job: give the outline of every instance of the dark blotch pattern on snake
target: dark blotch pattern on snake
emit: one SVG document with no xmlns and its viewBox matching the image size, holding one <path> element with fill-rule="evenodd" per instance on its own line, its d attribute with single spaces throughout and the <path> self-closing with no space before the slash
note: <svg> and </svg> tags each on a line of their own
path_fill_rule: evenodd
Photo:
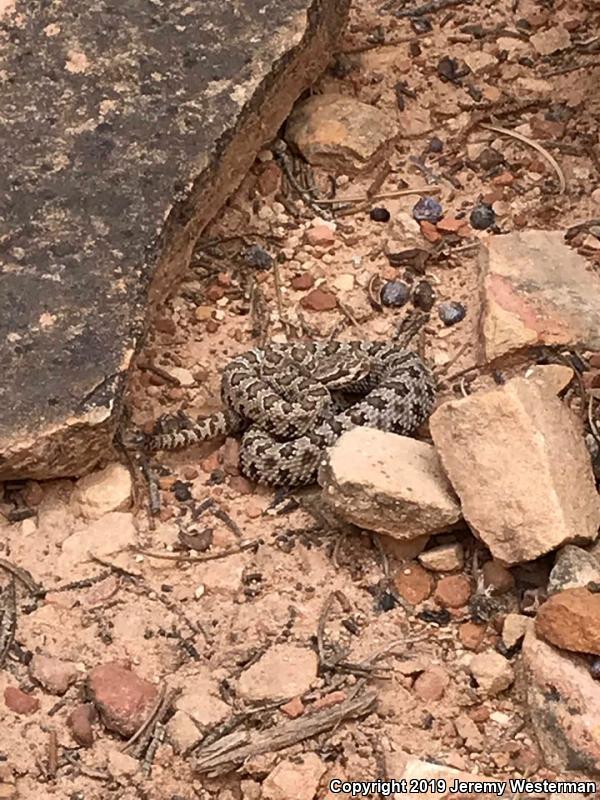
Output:
<svg viewBox="0 0 600 800">
<path fill-rule="evenodd" d="M 430 371 L 416 354 L 391 343 L 363 341 L 344 342 L 303 342 L 286 344 L 272 343 L 237 356 L 223 370 L 221 386 L 223 411 L 170 433 L 150 435 L 145 443 L 148 450 L 171 450 L 185 447 L 220 436 L 243 433 L 240 458 L 243 473 L 254 481 L 276 486 L 296 486 L 314 482 L 325 449 L 333 444 L 343 432 L 357 426 L 366 426 L 405 435 L 411 434 L 430 415 L 435 399 L 435 384 Z"/>
</svg>

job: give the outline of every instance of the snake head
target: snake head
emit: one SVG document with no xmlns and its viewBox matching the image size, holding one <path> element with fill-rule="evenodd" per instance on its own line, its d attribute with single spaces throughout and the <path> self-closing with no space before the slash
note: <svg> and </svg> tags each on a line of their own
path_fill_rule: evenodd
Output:
<svg viewBox="0 0 600 800">
<path fill-rule="evenodd" d="M 148 449 L 149 439 L 150 441 L 150 435 L 145 433 L 139 429 L 132 429 L 120 433 L 120 441 L 124 448 L 128 450 L 144 450 Z"/>
</svg>

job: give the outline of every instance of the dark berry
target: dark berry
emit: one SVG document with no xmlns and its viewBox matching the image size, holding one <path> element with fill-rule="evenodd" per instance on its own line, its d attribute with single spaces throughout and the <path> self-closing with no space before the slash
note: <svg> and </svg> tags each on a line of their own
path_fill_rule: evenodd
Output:
<svg viewBox="0 0 600 800">
<path fill-rule="evenodd" d="M 273 263 L 273 258 L 266 250 L 259 245 L 252 245 L 246 249 L 243 254 L 246 263 L 250 266 L 260 270 L 266 270 L 271 268 Z"/>
<path fill-rule="evenodd" d="M 496 220 L 496 215 L 491 205 L 486 203 L 480 203 L 472 209 L 469 219 L 471 226 L 478 230 L 484 230 L 495 224 Z"/>
<path fill-rule="evenodd" d="M 466 309 L 460 302 L 450 301 L 441 304 L 438 310 L 439 316 L 443 323 L 448 327 L 456 324 L 463 320 L 466 314 Z"/>
<path fill-rule="evenodd" d="M 177 500 L 181 502 L 185 502 L 192 499 L 192 495 L 188 484 L 178 480 L 172 485 L 172 490 Z"/>
<path fill-rule="evenodd" d="M 430 283 L 424 280 L 417 285 L 413 293 L 413 302 L 416 307 L 426 312 L 430 311 L 435 301 L 435 293 Z"/>
<path fill-rule="evenodd" d="M 386 208 L 382 207 L 376 207 L 371 209 L 370 214 L 370 219 L 377 222 L 382 222 L 384 223 L 390 221 L 390 212 Z"/>
<path fill-rule="evenodd" d="M 442 140 L 435 135 L 429 142 L 428 151 L 431 153 L 439 153 L 443 151 L 444 146 Z"/>
<path fill-rule="evenodd" d="M 381 291 L 381 303 L 386 306 L 397 307 L 403 306 L 408 301 L 410 293 L 410 288 L 407 284 L 400 281 L 387 281 Z"/>
<path fill-rule="evenodd" d="M 393 595 L 388 592 L 384 592 L 380 598 L 378 604 L 381 611 L 386 612 L 393 610 L 396 606 L 397 602 Z"/>
<path fill-rule="evenodd" d="M 421 198 L 414 206 L 412 212 L 413 217 L 417 222 L 426 221 L 435 224 L 443 217 L 443 210 L 441 204 L 433 197 L 426 196 Z"/>
<path fill-rule="evenodd" d="M 596 656 L 592 658 L 590 665 L 590 674 L 594 680 L 600 680 L 600 658 Z"/>
<path fill-rule="evenodd" d="M 491 170 L 499 166 L 505 162 L 504 156 L 498 151 L 489 147 L 482 150 L 476 160 L 479 166 L 484 170 Z"/>
</svg>

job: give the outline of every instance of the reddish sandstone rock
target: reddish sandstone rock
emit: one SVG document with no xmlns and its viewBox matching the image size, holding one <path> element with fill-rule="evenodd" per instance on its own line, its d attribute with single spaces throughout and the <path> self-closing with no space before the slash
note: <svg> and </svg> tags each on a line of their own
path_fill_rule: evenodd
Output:
<svg viewBox="0 0 600 800">
<path fill-rule="evenodd" d="M 539 608 L 535 624 L 537 635 L 556 646 L 570 651 L 600 655 L 600 593 L 595 593 L 583 588 L 573 588 L 554 594 Z"/>
<path fill-rule="evenodd" d="M 562 232 L 528 230 L 490 238 L 481 252 L 480 264 L 483 295 L 483 312 L 482 327 L 486 360 L 491 360 L 504 354 L 528 346 L 541 344 L 582 345 L 594 350 L 600 346 L 600 279 L 588 266 L 586 259 L 565 244 Z"/>
<path fill-rule="evenodd" d="M 443 696 L 450 681 L 447 671 L 442 666 L 432 666 L 421 674 L 415 681 L 413 689 L 422 701 L 426 702 L 434 702 L 440 700 Z"/>
<path fill-rule="evenodd" d="M 432 576 L 420 565 L 414 563 L 403 565 L 396 574 L 394 578 L 394 585 L 399 594 L 408 602 L 415 605 L 424 601 L 432 594 L 434 582 Z"/>
<path fill-rule="evenodd" d="M 435 600 L 444 607 L 451 608 L 458 608 L 466 605 L 470 599 L 471 593 L 471 583 L 469 578 L 465 575 L 452 575 L 441 578 L 437 585 L 435 595 Z"/>
<path fill-rule="evenodd" d="M 40 706 L 40 702 L 38 698 L 24 692 L 20 688 L 9 686 L 5 688 L 4 694 L 5 704 L 10 710 L 19 715 L 30 715 L 36 712 Z"/>
<path fill-rule="evenodd" d="M 131 736 L 143 723 L 156 700 L 158 688 L 119 663 L 109 663 L 93 668 L 88 677 L 88 688 L 91 696 L 104 724 L 108 729 L 127 737 Z"/>
<path fill-rule="evenodd" d="M 296 276 L 292 279 L 290 283 L 292 288 L 299 291 L 308 289 L 312 288 L 315 282 L 313 277 L 310 273 L 306 272 Z"/>
<path fill-rule="evenodd" d="M 67 719 L 67 724 L 71 731 L 73 737 L 77 743 L 84 747 L 92 747 L 94 740 L 93 724 L 96 722 L 98 716 L 95 707 L 89 703 L 78 705 L 72 710 Z"/>
<path fill-rule="evenodd" d="M 307 243 L 314 246 L 327 247 L 331 245 L 335 242 L 335 232 L 329 225 L 318 225 L 308 229 L 305 234 L 305 239 Z"/>
<path fill-rule="evenodd" d="M 461 642 L 466 649 L 476 651 L 480 648 L 485 637 L 486 629 L 486 625 L 479 624 L 469 621 L 468 621 L 460 625 L 459 630 L 459 638 Z"/>
<path fill-rule="evenodd" d="M 336 297 L 331 291 L 320 288 L 316 288 L 300 299 L 300 303 L 303 308 L 314 311 L 327 311 L 334 310 L 337 306 L 337 301 Z"/>
</svg>

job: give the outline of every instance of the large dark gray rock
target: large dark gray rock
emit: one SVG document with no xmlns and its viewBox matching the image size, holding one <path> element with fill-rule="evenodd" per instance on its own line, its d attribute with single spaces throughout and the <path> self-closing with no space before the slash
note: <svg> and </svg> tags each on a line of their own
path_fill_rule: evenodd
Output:
<svg viewBox="0 0 600 800">
<path fill-rule="evenodd" d="M 3 147 L 0 180 L 0 478 L 75 475 L 89 470 L 110 445 L 129 368 L 151 311 L 187 266 L 197 236 L 245 175 L 260 147 L 275 134 L 299 95 L 326 66 L 347 13 L 348 0 L 117 0 L 32 2 L 0 2 L 0 135 Z"/>
</svg>

